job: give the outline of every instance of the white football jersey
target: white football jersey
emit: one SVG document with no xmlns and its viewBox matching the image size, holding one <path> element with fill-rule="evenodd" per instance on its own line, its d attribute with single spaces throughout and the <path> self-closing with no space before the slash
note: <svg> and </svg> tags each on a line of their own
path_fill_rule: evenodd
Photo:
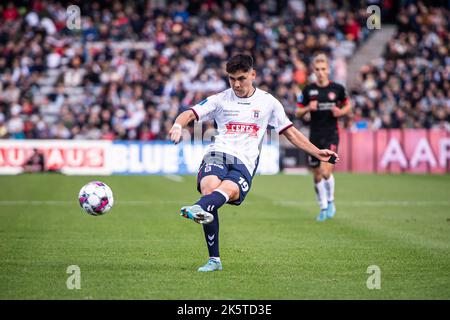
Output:
<svg viewBox="0 0 450 320">
<path fill-rule="evenodd" d="M 274 97 L 270 94 L 257 88 L 252 96 L 245 98 L 239 98 L 231 88 L 209 97 L 198 104 L 191 108 L 194 112 L 198 121 L 209 120 L 215 120 L 218 128 L 218 133 L 215 137 L 214 143 L 209 146 L 208 153 L 212 151 L 225 153 L 233 156 L 239 159 L 246 167 L 251 175 L 253 174 L 256 167 L 262 144 L 263 139 L 268 125 L 272 126 L 278 133 L 282 133 L 286 129 L 293 125 L 286 115 L 282 104 Z"/>
</svg>

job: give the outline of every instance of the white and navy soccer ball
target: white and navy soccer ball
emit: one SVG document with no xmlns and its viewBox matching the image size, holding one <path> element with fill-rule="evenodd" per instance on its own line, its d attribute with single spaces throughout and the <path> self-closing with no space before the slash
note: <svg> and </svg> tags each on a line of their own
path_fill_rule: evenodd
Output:
<svg viewBox="0 0 450 320">
<path fill-rule="evenodd" d="M 113 193 L 109 186 L 102 182 L 98 181 L 93 181 L 88 183 L 82 187 L 79 193 L 79 201 L 80 205 L 88 214 L 96 216 L 102 215 L 109 211 L 112 207 L 114 203 Z"/>
</svg>

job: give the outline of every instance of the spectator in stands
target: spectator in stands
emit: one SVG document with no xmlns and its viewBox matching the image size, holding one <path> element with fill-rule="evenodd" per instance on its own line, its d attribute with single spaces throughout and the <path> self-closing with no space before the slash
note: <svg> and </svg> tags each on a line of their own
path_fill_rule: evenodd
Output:
<svg viewBox="0 0 450 320">
<path fill-rule="evenodd" d="M 47 0 L 16 5 L 12 0 L 0 9 L 0 138 L 141 139 L 167 139 L 167 126 L 183 109 L 227 85 L 221 62 L 237 51 L 249 52 L 255 57 L 256 69 L 260 75 L 257 86 L 278 93 L 281 100 L 291 107 L 285 111 L 293 118 L 297 91 L 308 82 L 308 66 L 312 54 L 319 50 L 349 58 L 357 46 L 368 37 L 363 21 L 368 17 L 363 6 L 355 10 L 339 6 L 335 1 L 321 1 L 318 7 L 303 1 L 228 1 L 188 2 L 140 1 L 133 3 L 84 2 L 80 4 L 82 15 L 81 31 L 68 30 L 65 25 L 65 8 L 59 1 Z M 394 119 L 395 108 L 402 108 L 406 118 L 414 118 L 405 125 L 432 127 L 448 120 L 449 112 L 448 55 L 448 9 L 428 8 L 421 4 L 404 7 L 399 16 L 400 34 L 389 44 L 382 64 L 369 66 L 361 75 L 361 82 L 371 90 L 356 88 L 354 92 L 362 102 L 354 106 L 362 109 L 361 116 L 374 128 L 371 122 L 378 118 L 383 125 L 386 112 Z M 337 57 L 335 65 L 338 81 L 345 81 L 344 61 Z M 404 102 L 413 96 L 410 108 Z"/>
<path fill-rule="evenodd" d="M 417 5 L 412 3 L 401 9 L 398 19 L 398 30 L 396 36 L 388 42 L 383 59 L 374 62 L 370 65 L 364 66 L 360 74 L 360 86 L 353 89 L 353 95 L 361 98 L 356 99 L 355 110 L 360 109 L 362 116 L 370 122 L 372 128 L 379 128 L 372 123 L 377 117 L 370 117 L 369 108 L 372 107 L 381 117 L 381 128 L 439 128 L 448 129 L 450 118 L 450 84 L 449 72 L 450 62 L 449 55 L 450 45 L 449 21 L 450 11 L 444 7 L 426 7 L 421 1 Z"/>
</svg>

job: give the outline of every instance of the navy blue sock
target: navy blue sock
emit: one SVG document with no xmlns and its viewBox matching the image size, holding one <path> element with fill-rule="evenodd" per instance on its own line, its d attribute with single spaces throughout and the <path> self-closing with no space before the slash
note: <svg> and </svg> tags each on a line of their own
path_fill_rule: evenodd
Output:
<svg viewBox="0 0 450 320">
<path fill-rule="evenodd" d="M 217 191 L 214 191 L 208 195 L 203 196 L 200 200 L 195 203 L 196 204 L 201 206 L 203 210 L 207 211 L 212 213 L 215 210 L 217 210 L 223 205 L 227 202 L 227 198 L 221 193 Z"/>
<path fill-rule="evenodd" d="M 208 249 L 209 257 L 220 257 L 219 250 L 219 222 L 218 211 L 214 209 L 211 213 L 213 214 L 214 218 L 214 220 L 209 224 L 203 225 L 203 228 Z"/>
<path fill-rule="evenodd" d="M 228 200 L 221 192 L 215 191 L 210 194 L 202 197 L 196 204 L 201 206 L 203 210 L 210 212 L 214 216 L 214 220 L 209 224 L 203 226 L 204 232 L 210 258 L 211 257 L 220 257 L 219 252 L 219 224 L 218 209 L 228 201 Z"/>
</svg>

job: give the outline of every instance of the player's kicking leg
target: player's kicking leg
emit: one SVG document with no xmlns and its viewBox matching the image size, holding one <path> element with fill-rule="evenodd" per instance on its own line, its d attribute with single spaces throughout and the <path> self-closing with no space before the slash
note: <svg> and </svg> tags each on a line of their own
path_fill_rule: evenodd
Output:
<svg viewBox="0 0 450 320">
<path fill-rule="evenodd" d="M 203 228 L 206 242 L 208 248 L 209 258 L 208 262 L 197 270 L 200 272 L 206 272 L 222 270 L 222 264 L 220 259 L 219 246 L 219 224 L 218 209 L 223 205 L 230 200 L 235 200 L 239 195 L 239 189 L 235 183 L 231 181 L 222 181 L 216 176 L 206 176 L 201 181 L 201 190 L 203 195 L 195 205 L 188 207 L 183 207 L 181 211 L 182 215 L 193 220 L 198 223 L 203 224 Z"/>
<path fill-rule="evenodd" d="M 222 181 L 216 176 L 210 175 L 201 179 L 200 186 L 202 196 L 198 202 L 192 206 L 188 206 L 181 208 L 181 215 L 186 218 L 191 219 L 196 222 L 202 224 L 209 255 L 209 259 L 207 263 L 198 269 L 199 272 L 203 272 L 218 271 L 222 270 L 222 265 L 220 260 L 219 247 L 219 225 L 218 208 L 226 203 L 228 196 L 217 189 L 220 185 Z"/>
<path fill-rule="evenodd" d="M 188 219 L 190 219 L 198 223 L 203 224 L 208 224 L 213 222 L 214 218 L 213 214 L 212 214 L 207 211 L 203 210 L 203 208 L 199 205 L 194 205 L 190 206 L 186 206 L 182 207 L 180 211 L 180 215 Z"/>
</svg>

